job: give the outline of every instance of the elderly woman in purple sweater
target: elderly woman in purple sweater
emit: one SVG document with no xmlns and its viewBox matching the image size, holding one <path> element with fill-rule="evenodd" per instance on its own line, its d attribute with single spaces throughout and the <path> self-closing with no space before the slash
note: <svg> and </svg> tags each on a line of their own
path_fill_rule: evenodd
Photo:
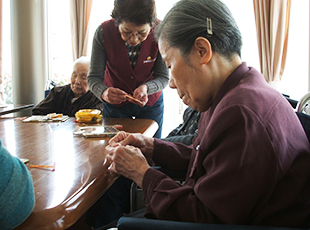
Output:
<svg viewBox="0 0 310 230">
<path fill-rule="evenodd" d="M 120 133 L 111 140 L 107 149 L 107 158 L 111 163 L 110 170 L 133 180 L 143 189 L 146 205 L 145 217 L 158 219 L 190 222 L 292 227 L 309 228 L 310 224 L 310 149 L 309 142 L 298 118 L 288 102 L 283 96 L 269 85 L 258 71 L 246 65 L 241 59 L 241 34 L 228 8 L 219 0 L 182 0 L 173 7 L 159 26 L 156 34 L 163 59 L 171 72 L 169 86 L 176 89 L 178 94 L 185 104 L 202 113 L 200 118 L 197 136 L 193 140 L 193 145 L 189 146 L 146 137 L 140 134 Z M 150 167 L 148 159 L 166 168 L 178 170 L 187 170 L 185 184 L 180 184 L 162 173 Z"/>
</svg>

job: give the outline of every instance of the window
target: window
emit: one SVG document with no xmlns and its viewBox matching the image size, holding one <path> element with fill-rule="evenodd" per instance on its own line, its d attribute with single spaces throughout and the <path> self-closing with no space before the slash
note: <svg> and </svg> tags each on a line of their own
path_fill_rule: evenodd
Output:
<svg viewBox="0 0 310 230">
<path fill-rule="evenodd" d="M 257 39 L 256 32 L 255 19 L 254 14 L 253 1 L 243 0 L 233 0 L 235 1 L 227 0 L 222 0 L 227 6 L 230 10 L 242 34 L 243 44 L 241 52 L 242 60 L 246 62 L 248 66 L 253 67 L 259 71 L 260 71 L 260 67 L 258 51 Z M 239 13 L 241 9 L 242 13 Z"/>
<path fill-rule="evenodd" d="M 293 99 L 298 100 L 309 91 L 309 0 L 297 0 L 292 2 L 289 35 L 288 53 L 283 77 L 278 89 L 282 93 L 290 95 Z M 71 71 L 71 67 L 73 59 L 72 54 L 69 1 L 57 0 L 48 0 L 48 23 L 49 65 L 49 78 L 60 84 L 65 84 L 69 82 Z M 228 6 L 236 20 L 242 34 L 243 38 L 242 58 L 249 65 L 260 71 L 253 6 L 253 2 L 248 0 L 221 0 Z M 10 24 L 10 0 L 3 0 L 3 35 L 3 81 L 6 103 L 12 103 L 11 39 Z M 177 92 L 168 87 L 164 90 L 165 110 L 163 136 L 167 135 L 172 129 L 182 122 L 182 114 L 186 107 L 178 97 Z M 89 46 L 88 53 L 90 57 L 93 35 L 96 29 L 101 23 L 109 18 L 114 5 L 114 0 L 109 1 L 94 0 L 92 12 L 90 20 Z M 165 15 L 177 0 L 156 0 L 157 15 L 159 19 L 163 19 Z"/>
<path fill-rule="evenodd" d="M 293 99 L 299 101 L 309 90 L 309 21 L 310 23 L 309 14 L 309 0 L 292 0 L 291 3 L 291 9 L 290 22 L 288 44 L 287 58 L 283 76 L 278 89 L 280 92 L 289 95 Z"/>
<path fill-rule="evenodd" d="M 11 36 L 10 27 L 11 29 L 10 22 L 11 22 L 10 17 L 10 1 L 8 0 L 4 0 L 3 2 L 2 0 L 3 6 L 3 13 L 2 11 L 3 18 L 3 22 L 5 22 L 2 26 L 2 40 L 3 38 L 2 49 L 3 54 L 2 63 L 2 69 L 3 82 L 4 96 L 4 100 L 6 104 L 12 104 L 13 102 L 12 81 L 12 76 L 11 55 Z"/>
<path fill-rule="evenodd" d="M 290 23 L 288 43 L 287 59 L 281 82 L 277 86 L 277 90 L 281 93 L 287 94 L 293 99 L 298 100 L 309 91 L 309 20 L 309 0 L 298 0 L 296 1 L 291 1 Z M 253 9 L 253 2 L 246 0 L 237 0 L 233 1 L 227 0 L 222 0 L 228 7 L 231 11 L 238 25 L 243 37 L 242 59 L 247 62 L 248 65 L 253 67 L 260 71 L 260 67 L 256 34 L 255 21 Z"/>
<path fill-rule="evenodd" d="M 91 14 L 89 22 L 89 31 L 88 50 L 88 56 L 91 56 L 91 52 L 93 37 L 96 30 L 102 22 L 103 22 L 111 18 L 110 16 L 114 6 L 114 1 L 107 1 L 97 0 L 93 0 L 93 2 Z"/>
<path fill-rule="evenodd" d="M 72 71 L 73 56 L 72 51 L 70 19 L 70 2 L 61 0 L 48 0 L 47 4 L 48 20 L 48 42 L 49 70 L 49 74 L 48 79 L 55 81 L 59 85 L 64 85 L 69 83 Z"/>
</svg>

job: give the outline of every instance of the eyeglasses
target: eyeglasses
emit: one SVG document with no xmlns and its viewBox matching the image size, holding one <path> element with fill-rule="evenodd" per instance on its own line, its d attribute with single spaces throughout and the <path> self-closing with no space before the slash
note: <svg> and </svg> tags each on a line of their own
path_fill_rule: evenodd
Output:
<svg viewBox="0 0 310 230">
<path fill-rule="evenodd" d="M 130 39 L 131 37 L 136 36 L 139 40 L 143 40 L 149 35 L 150 31 L 149 29 L 147 32 L 135 32 L 137 33 L 122 31 L 122 29 L 120 29 L 120 32 L 123 37 L 127 39 Z"/>
</svg>

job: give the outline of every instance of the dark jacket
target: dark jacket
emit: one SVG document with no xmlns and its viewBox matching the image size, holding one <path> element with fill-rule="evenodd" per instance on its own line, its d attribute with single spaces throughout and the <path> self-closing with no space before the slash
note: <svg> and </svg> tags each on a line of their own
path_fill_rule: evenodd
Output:
<svg viewBox="0 0 310 230">
<path fill-rule="evenodd" d="M 198 129 L 198 125 L 200 116 L 200 112 L 197 111 L 189 107 L 187 107 L 183 115 L 183 123 L 170 132 L 166 138 L 163 138 L 163 140 L 171 142 L 175 142 L 182 143 L 186 145 L 191 145 L 192 143 L 192 139 L 197 135 Z"/>
<path fill-rule="evenodd" d="M 102 111 L 103 104 L 90 90 L 85 94 L 77 99 L 73 103 L 71 99 L 74 99 L 74 94 L 71 88 L 70 84 L 63 86 L 57 86 L 53 88 L 46 98 L 39 103 L 32 111 L 32 115 L 46 115 L 50 113 L 58 113 L 70 116 L 70 117 L 74 117 L 76 112 L 81 109 L 98 109 Z"/>
<path fill-rule="evenodd" d="M 310 228 L 310 148 L 308 139 L 299 120 L 291 106 L 283 96 L 269 85 L 259 72 L 243 63 L 224 82 L 208 111 L 201 114 L 197 136 L 193 140 L 193 146 L 187 146 L 176 143 L 165 142 L 158 139 L 154 139 L 154 152 L 152 160 L 158 165 L 171 169 L 187 170 L 186 181 L 182 185 L 155 169 L 151 168 L 147 170 L 143 179 L 142 189 L 147 202 L 146 216 L 150 218 L 194 222 L 252 225 Z"/>
</svg>

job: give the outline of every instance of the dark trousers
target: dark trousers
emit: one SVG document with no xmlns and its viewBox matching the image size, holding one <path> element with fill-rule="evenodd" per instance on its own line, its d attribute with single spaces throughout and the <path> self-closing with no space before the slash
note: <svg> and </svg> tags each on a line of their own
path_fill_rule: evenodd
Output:
<svg viewBox="0 0 310 230">
<path fill-rule="evenodd" d="M 125 214 L 123 213 L 129 213 L 130 209 L 130 188 L 133 181 L 121 176 L 114 182 L 114 183 L 102 196 L 87 212 L 86 217 L 86 221 L 91 227 L 98 228 L 117 220 Z"/>
<path fill-rule="evenodd" d="M 161 138 L 163 119 L 164 108 L 163 93 L 161 95 L 155 104 L 151 106 L 147 106 L 141 107 L 138 105 L 131 103 L 126 104 L 120 107 L 116 107 L 116 106 L 108 103 L 104 103 L 103 106 L 103 117 L 120 118 L 133 118 L 133 117 L 141 119 L 150 119 L 154 120 L 158 123 L 159 127 L 157 131 L 154 136 L 154 137 L 159 138 Z"/>
</svg>

